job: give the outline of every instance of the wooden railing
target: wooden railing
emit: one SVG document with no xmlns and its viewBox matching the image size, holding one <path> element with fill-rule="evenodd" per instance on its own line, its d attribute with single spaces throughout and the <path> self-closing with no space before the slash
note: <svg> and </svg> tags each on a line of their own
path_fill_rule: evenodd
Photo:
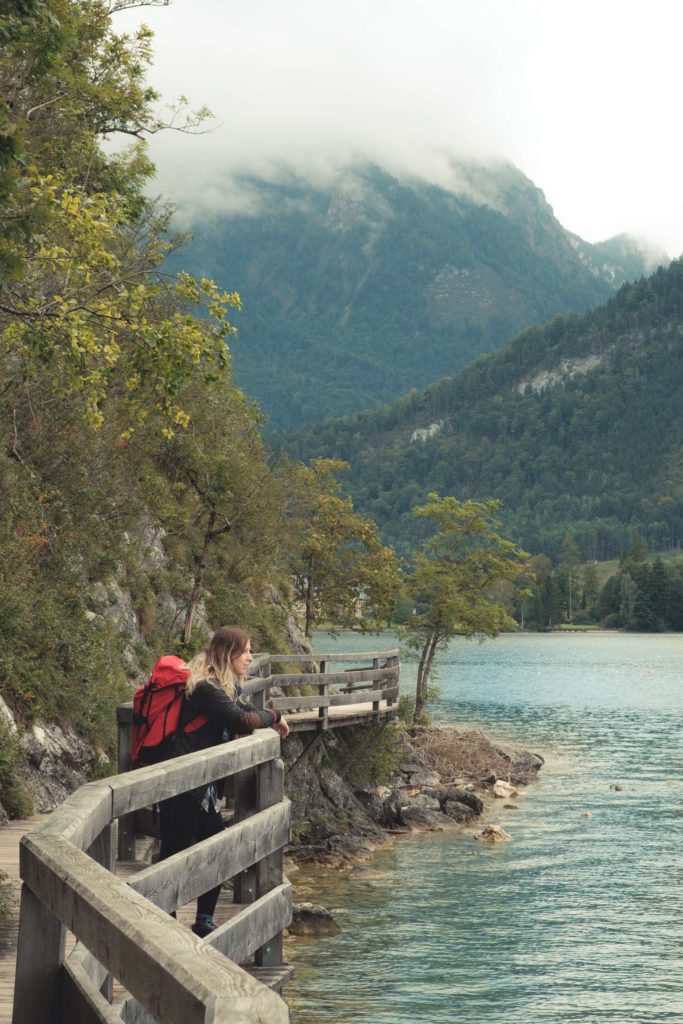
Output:
<svg viewBox="0 0 683 1024">
<path fill-rule="evenodd" d="M 272 707 L 286 714 L 292 731 L 320 730 L 354 723 L 349 719 L 360 720 L 372 718 L 377 721 L 383 716 L 395 714 L 399 693 L 400 664 L 398 649 L 383 652 L 316 654 L 314 659 L 309 655 L 257 655 L 251 667 L 252 676 L 244 686 L 245 696 L 258 706 Z M 313 663 L 317 668 L 317 672 L 273 674 L 273 666 L 281 663 Z M 369 662 L 370 664 L 340 672 L 328 671 L 330 663 Z M 283 692 L 292 689 L 317 689 L 317 694 L 272 696 L 274 687 Z M 335 714 L 329 709 L 339 709 Z"/>
<path fill-rule="evenodd" d="M 23 838 L 20 853 L 22 891 L 13 1024 L 183 1024 L 285 1024 L 289 1016 L 284 1003 L 274 991 L 291 972 L 282 962 L 282 931 L 291 919 L 291 888 L 282 873 L 283 849 L 289 840 L 289 803 L 285 797 L 279 735 L 271 730 L 156 765 L 130 771 L 132 704 L 119 707 L 119 776 L 83 786 L 52 814 L 48 823 Z M 394 716 L 400 688 L 398 650 L 359 654 L 305 655 L 257 655 L 244 694 L 256 706 L 282 709 L 294 731 L 315 731 L 319 743 L 325 730 Z M 126 881 L 115 875 L 116 860 L 134 861 L 136 832 L 151 832 L 149 808 L 157 802 L 220 779 L 231 779 L 235 818 L 224 832 L 139 872 Z M 215 932 L 201 940 L 168 914 L 228 879 L 233 879 L 234 910 Z M 273 674 L 274 664 L 309 663 L 315 672 Z M 330 662 L 369 662 L 344 672 L 327 672 Z M 75 949 L 65 957 L 66 930 L 76 938 Z M 114 999 L 114 979 L 125 992 Z"/>
<path fill-rule="evenodd" d="M 20 853 L 22 888 L 13 1024 L 139 1024 L 286 1024 L 288 1007 L 270 987 L 283 975 L 281 936 L 291 917 L 291 888 L 282 873 L 282 852 L 289 839 L 289 804 L 284 795 L 284 770 L 280 757 L 280 737 L 272 730 L 260 730 L 252 736 L 81 787 L 52 814 L 48 823 L 23 838 Z M 117 820 L 164 799 L 219 779 L 235 779 L 235 819 L 224 832 L 137 873 L 127 882 L 114 874 Z M 201 939 L 168 914 L 230 878 L 234 879 L 234 913 L 207 938 Z M 64 957 L 67 929 L 78 941 L 70 956 Z M 113 979 L 128 993 L 112 1005 Z M 254 963 L 247 971 L 238 965 L 251 957 Z"/>
<path fill-rule="evenodd" d="M 321 732 L 330 729 L 390 718 L 396 715 L 400 681 L 399 650 L 393 649 L 381 652 L 305 655 L 260 653 L 256 655 L 249 671 L 249 677 L 243 687 L 243 696 L 257 708 L 272 707 L 285 713 L 292 732 Z M 134 858 L 135 834 L 158 834 L 158 827 L 151 821 L 148 812 L 121 817 L 118 833 L 118 859 L 127 860 Z M 128 772 L 132 767 L 131 755 L 133 710 L 132 701 L 117 708 L 118 732 L 118 772 Z M 273 666 L 300 664 L 316 670 L 302 673 L 273 673 Z M 276 687 L 283 693 L 288 690 L 315 689 L 318 693 L 305 695 L 271 696 Z M 343 672 L 328 672 L 329 664 L 351 662 L 359 666 Z"/>
</svg>

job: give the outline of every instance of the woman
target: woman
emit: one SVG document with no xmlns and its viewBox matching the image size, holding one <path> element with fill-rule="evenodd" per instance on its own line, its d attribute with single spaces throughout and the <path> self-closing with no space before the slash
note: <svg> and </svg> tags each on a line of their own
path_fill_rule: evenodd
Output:
<svg viewBox="0 0 683 1024">
<path fill-rule="evenodd" d="M 284 739 L 289 733 L 289 727 L 278 711 L 259 710 L 238 700 L 242 681 L 253 659 L 249 635 L 239 627 L 225 626 L 215 632 L 209 644 L 189 665 L 191 672 L 186 685 L 185 700 L 180 719 L 180 727 L 173 740 L 172 757 L 213 746 L 223 741 L 251 733 L 258 728 L 274 727 Z M 161 804 L 161 861 L 197 842 L 221 832 L 224 827 L 219 808 L 219 797 L 216 784 L 205 786 L 169 799 Z M 199 936 L 206 936 L 217 927 L 213 915 L 221 889 L 220 885 L 198 898 L 196 920 L 191 929 Z M 207 716 L 207 722 L 194 732 L 183 733 L 183 726 L 199 716 Z"/>
</svg>

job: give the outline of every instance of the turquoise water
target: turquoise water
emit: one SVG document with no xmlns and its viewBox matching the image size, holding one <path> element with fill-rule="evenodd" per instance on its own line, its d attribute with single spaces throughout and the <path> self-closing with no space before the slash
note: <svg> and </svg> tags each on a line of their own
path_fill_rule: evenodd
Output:
<svg viewBox="0 0 683 1024">
<path fill-rule="evenodd" d="M 683 1022 L 683 786 L 681 724 L 683 717 L 683 636 L 588 634 L 509 635 L 481 645 L 458 640 L 440 662 L 441 697 L 433 708 L 435 720 L 482 726 L 493 735 L 540 753 L 547 760 L 539 781 L 525 790 L 514 811 L 493 806 L 488 820 L 497 821 L 511 834 L 511 842 L 488 848 L 473 841 L 472 832 L 428 834 L 402 839 L 378 854 L 367 877 L 342 878 L 333 872 L 309 893 L 336 911 L 343 934 L 289 945 L 299 976 L 289 989 L 294 1023 L 404 1024 L 456 1024 L 572 1022 L 617 1024 Z M 382 638 L 341 635 L 337 641 L 318 636 L 317 650 L 385 649 L 395 642 L 387 633 Z M 414 682 L 415 664 L 403 661 L 402 684 L 406 689 Z"/>
</svg>

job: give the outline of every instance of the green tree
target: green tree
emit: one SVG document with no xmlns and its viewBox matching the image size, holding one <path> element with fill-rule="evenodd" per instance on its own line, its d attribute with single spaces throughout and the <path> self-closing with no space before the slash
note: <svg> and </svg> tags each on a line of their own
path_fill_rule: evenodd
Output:
<svg viewBox="0 0 683 1024">
<path fill-rule="evenodd" d="M 586 610 L 589 616 L 594 617 L 596 613 L 596 608 L 599 591 L 599 586 L 596 566 L 594 562 L 589 562 L 584 566 L 582 576 L 582 605 Z"/>
<path fill-rule="evenodd" d="M 566 598 L 566 611 L 567 619 L 571 624 L 573 620 L 575 607 L 577 603 L 577 594 L 579 579 L 579 550 L 572 534 L 567 532 L 563 541 L 560 564 L 561 573 L 560 578 Z"/>
<path fill-rule="evenodd" d="M 340 496 L 337 475 L 347 465 L 340 460 L 318 459 L 298 470 L 297 491 L 290 505 L 290 514 L 298 538 L 290 564 L 297 596 L 304 606 L 305 636 L 310 639 L 316 624 L 326 619 L 337 625 L 357 626 L 363 629 L 375 628 L 388 623 L 395 603 L 401 594 L 401 580 L 393 550 L 381 545 L 375 524 L 354 511 L 351 500 Z"/>
<path fill-rule="evenodd" d="M 153 170 L 142 139 L 165 126 L 153 111 L 157 95 L 143 80 L 151 58 L 151 33 L 143 26 L 130 35 L 115 32 L 112 15 L 129 5 L 124 2 L 41 0 L 0 20 L 6 40 L 0 59 L 0 92 L 10 113 L 12 145 L 4 160 L 10 181 L 0 202 L 1 264 L 5 269 L 0 294 L 0 370 L 16 385 L 5 389 L 5 401 L 21 420 L 21 407 L 68 398 L 93 428 L 100 427 L 114 404 L 126 408 L 128 432 L 156 413 L 168 434 L 187 422 L 187 412 L 176 402 L 179 390 L 202 371 L 208 377 L 228 360 L 225 341 L 232 329 L 226 314 L 239 305 L 239 295 L 220 291 L 212 282 L 180 274 L 175 280 L 158 271 L 174 242 L 167 237 L 169 213 L 144 197 L 143 187 Z M 115 133 L 137 140 L 118 155 L 105 152 L 100 140 Z M 201 121 L 203 110 L 178 126 L 191 128 Z M 207 317 L 191 315 L 203 304 Z M 15 452 L 19 454 L 21 438 L 17 432 Z"/>
<path fill-rule="evenodd" d="M 416 555 L 406 583 L 419 613 L 400 631 L 410 646 L 420 652 L 417 681 L 414 721 L 419 723 L 424 715 L 437 650 L 445 648 L 453 637 L 495 637 L 504 629 L 512 629 L 516 624 L 503 606 L 496 601 L 492 588 L 501 581 L 519 582 L 527 554 L 497 532 L 498 521 L 495 517 L 501 504 L 496 501 L 461 501 L 451 496 L 443 497 L 431 492 L 426 503 L 412 510 L 416 516 L 427 519 L 436 530 Z"/>
<path fill-rule="evenodd" d="M 177 556 L 188 560 L 187 572 L 182 579 L 192 579 L 189 591 L 181 595 L 181 603 L 185 607 L 182 643 L 190 646 L 196 611 L 203 594 L 207 575 L 220 566 L 222 585 L 239 585 L 254 578 L 280 575 L 282 568 L 282 545 L 286 528 L 281 478 L 269 467 L 267 454 L 260 431 L 261 417 L 254 403 L 234 385 L 227 371 L 210 386 L 195 387 L 193 394 L 184 397 L 193 414 L 187 427 L 176 432 L 172 438 L 159 441 L 156 465 L 172 489 L 172 503 L 157 503 L 159 519 L 165 524 L 170 538 L 181 540 Z"/>
</svg>

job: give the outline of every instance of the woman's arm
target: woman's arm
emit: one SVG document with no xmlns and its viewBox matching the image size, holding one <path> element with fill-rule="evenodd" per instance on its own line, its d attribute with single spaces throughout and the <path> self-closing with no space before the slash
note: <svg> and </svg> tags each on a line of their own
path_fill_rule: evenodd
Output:
<svg viewBox="0 0 683 1024">
<path fill-rule="evenodd" d="M 198 683 L 190 699 L 198 714 L 206 714 L 212 723 L 226 729 L 229 733 L 248 734 L 259 728 L 278 726 L 281 721 L 280 713 L 270 709 L 260 710 L 230 699 L 220 687 L 207 680 Z"/>
</svg>

